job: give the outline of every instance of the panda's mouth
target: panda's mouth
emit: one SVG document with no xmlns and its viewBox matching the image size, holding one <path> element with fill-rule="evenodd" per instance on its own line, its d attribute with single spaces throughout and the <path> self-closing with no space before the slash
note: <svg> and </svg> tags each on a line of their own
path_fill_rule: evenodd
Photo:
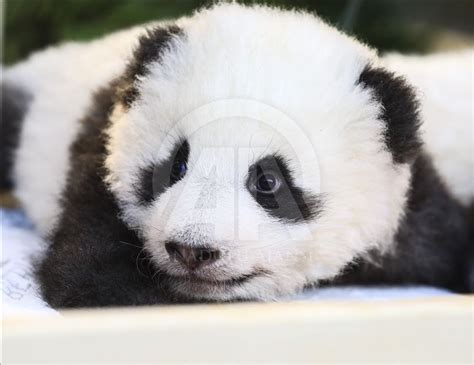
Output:
<svg viewBox="0 0 474 365">
<path fill-rule="evenodd" d="M 194 274 L 190 274 L 183 276 L 178 276 L 170 275 L 171 279 L 176 280 L 182 283 L 211 286 L 224 287 L 228 287 L 242 285 L 251 280 L 261 275 L 268 274 L 266 271 L 264 272 L 261 270 L 256 270 L 256 271 L 246 274 L 234 277 L 227 279 L 217 279 L 205 278 Z"/>
<path fill-rule="evenodd" d="M 212 302 L 219 301 L 244 301 L 248 300 L 247 290 L 252 286 L 253 281 L 263 277 L 271 275 L 270 271 L 258 269 L 247 273 L 224 279 L 218 278 L 214 278 L 210 276 L 202 276 L 198 273 L 190 273 L 183 275 L 167 275 L 168 288 L 179 298 L 184 300 Z"/>
</svg>

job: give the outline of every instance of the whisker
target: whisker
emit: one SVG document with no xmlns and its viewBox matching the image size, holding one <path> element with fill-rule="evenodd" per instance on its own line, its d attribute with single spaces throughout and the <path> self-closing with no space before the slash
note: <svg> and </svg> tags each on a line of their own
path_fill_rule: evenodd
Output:
<svg viewBox="0 0 474 365">
<path fill-rule="evenodd" d="M 138 248 L 142 248 L 142 246 L 140 245 L 136 245 L 129 242 L 123 241 L 119 241 L 120 243 L 133 247 Z"/>
<path fill-rule="evenodd" d="M 154 280 L 157 274 L 158 276 L 157 281 L 159 281 L 161 275 L 162 277 L 163 273 L 161 270 L 157 269 L 156 269 L 155 273 L 152 276 L 152 280 Z"/>
<path fill-rule="evenodd" d="M 161 229 L 153 225 L 151 225 L 151 227 L 160 233 L 164 233 L 165 232 Z"/>
<path fill-rule="evenodd" d="M 149 276 L 143 273 L 140 268 L 139 261 L 139 260 L 148 259 L 149 259 L 146 255 L 145 247 L 143 247 L 138 253 L 135 262 L 135 264 L 138 271 L 141 275 L 148 278 Z M 144 252 L 145 253 L 145 257 L 140 258 L 140 254 L 141 256 Z"/>
<path fill-rule="evenodd" d="M 273 134 L 269 143 L 268 143 L 264 150 L 261 154 L 259 154 L 258 160 L 262 159 L 265 155 L 271 146 L 273 142 L 274 138 Z"/>
</svg>

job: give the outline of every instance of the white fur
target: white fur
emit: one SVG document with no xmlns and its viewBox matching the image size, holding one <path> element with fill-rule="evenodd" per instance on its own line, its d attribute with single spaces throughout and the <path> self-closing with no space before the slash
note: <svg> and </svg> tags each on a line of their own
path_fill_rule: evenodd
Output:
<svg viewBox="0 0 474 365">
<path fill-rule="evenodd" d="M 191 245 L 212 246 L 226 253 L 222 259 L 199 273 L 205 279 L 223 280 L 247 274 L 259 269 L 269 272 L 240 286 L 179 283 L 176 290 L 200 297 L 222 299 L 238 297 L 268 299 L 291 293 L 309 283 L 334 276 L 357 255 L 372 249 L 389 250 L 403 211 L 410 178 L 409 166 L 395 164 L 381 139 L 385 126 L 378 118 L 381 106 L 372 100 L 370 92 L 355 84 L 365 64 L 379 62 L 373 51 L 308 14 L 258 7 L 249 8 L 225 3 L 177 22 L 187 36 L 174 39 L 171 50 L 163 55 L 160 63 L 151 63 L 150 74 L 136 82 L 141 95 L 128 112 L 120 106 L 114 108 L 109 136 L 107 166 L 110 172 L 107 182 L 120 203 L 126 220 L 132 227 L 138 227 L 145 238 L 147 250 L 161 267 L 175 275 L 185 275 L 184 270 L 169 259 L 163 241 L 174 238 Z M 33 220 L 44 233 L 50 229 L 59 211 L 58 199 L 65 182 L 69 146 L 78 131 L 78 122 L 91 101 L 91 93 L 122 72 L 141 28 L 135 28 L 90 43 L 66 45 L 45 51 L 9 70 L 5 76 L 23 84 L 36 96 L 27 117 L 17 158 L 16 176 L 19 183 L 17 193 Z M 260 157 L 279 152 L 290 162 L 297 185 L 323 198 L 323 211 L 317 219 L 306 223 L 290 224 L 271 217 L 254 200 L 244 187 L 248 167 Z M 191 146 L 188 174 L 147 208 L 139 204 L 134 190 L 140 169 L 167 157 L 175 140 L 186 136 Z"/>
</svg>

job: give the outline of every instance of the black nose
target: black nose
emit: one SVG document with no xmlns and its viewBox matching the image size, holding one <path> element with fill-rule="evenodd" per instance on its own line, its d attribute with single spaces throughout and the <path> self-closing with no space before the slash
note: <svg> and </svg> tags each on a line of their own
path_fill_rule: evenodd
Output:
<svg viewBox="0 0 474 365">
<path fill-rule="evenodd" d="M 220 256 L 220 251 L 212 249 L 205 247 L 192 247 L 184 244 L 180 244 L 175 242 L 167 242 L 165 245 L 166 250 L 172 260 L 176 259 L 190 270 L 194 270 L 198 268 L 203 266 L 208 265 L 216 261 Z"/>
</svg>

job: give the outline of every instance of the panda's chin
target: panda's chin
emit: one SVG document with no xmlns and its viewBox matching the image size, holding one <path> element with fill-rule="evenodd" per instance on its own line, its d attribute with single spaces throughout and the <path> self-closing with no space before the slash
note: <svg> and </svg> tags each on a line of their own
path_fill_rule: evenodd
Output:
<svg viewBox="0 0 474 365">
<path fill-rule="evenodd" d="M 176 293 L 191 299 L 198 299 L 222 301 L 242 300 L 238 294 L 243 288 L 260 275 L 257 271 L 251 273 L 223 280 L 213 280 L 208 278 L 204 278 L 191 274 L 183 276 L 171 276 L 172 288 Z"/>
</svg>

